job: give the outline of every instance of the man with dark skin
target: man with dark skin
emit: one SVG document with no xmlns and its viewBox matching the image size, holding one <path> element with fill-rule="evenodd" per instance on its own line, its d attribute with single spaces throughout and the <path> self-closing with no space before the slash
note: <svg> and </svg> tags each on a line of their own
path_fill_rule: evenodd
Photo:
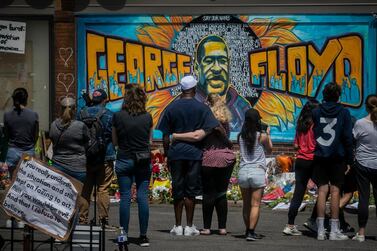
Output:
<svg viewBox="0 0 377 251">
<path fill-rule="evenodd" d="M 207 132 L 218 126 L 218 122 L 213 115 L 209 107 L 200 102 L 195 99 L 197 80 L 192 76 L 186 76 L 181 79 L 180 84 L 182 92 L 181 96 L 170 104 L 165 110 L 158 128 L 163 134 L 163 140 L 164 152 L 168 159 L 168 163 L 172 178 L 172 189 L 174 202 L 175 224 L 170 233 L 173 235 L 183 235 L 187 236 L 198 235 L 199 232 L 193 224 L 193 220 L 195 205 L 195 197 L 201 194 L 201 166 L 202 150 L 200 144 L 195 142 L 176 141 L 170 142 L 170 136 L 174 133 L 184 133 L 202 129 Z M 187 225 L 184 229 L 181 224 L 182 218 L 183 207 L 185 206 Z"/>
<path fill-rule="evenodd" d="M 232 114 L 231 131 L 239 131 L 242 125 L 243 117 L 245 113 L 251 106 L 247 100 L 238 94 L 237 90 L 231 85 L 229 77 L 229 68 L 230 56 L 226 42 L 220 37 L 213 34 L 202 39 L 197 46 L 195 56 L 195 61 L 194 68 L 195 72 L 198 77 L 198 92 L 195 97 L 197 99 L 202 102 L 207 98 L 208 94 L 213 93 L 219 94 L 225 101 Z"/>
</svg>

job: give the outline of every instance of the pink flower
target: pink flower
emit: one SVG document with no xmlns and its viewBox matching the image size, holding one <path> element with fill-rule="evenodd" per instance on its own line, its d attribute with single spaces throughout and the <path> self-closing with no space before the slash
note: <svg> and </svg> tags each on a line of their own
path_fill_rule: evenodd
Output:
<svg viewBox="0 0 377 251">
<path fill-rule="evenodd" d="M 238 183 L 238 179 L 235 177 L 231 177 L 230 179 L 230 183 L 233 184 L 237 184 Z"/>
</svg>

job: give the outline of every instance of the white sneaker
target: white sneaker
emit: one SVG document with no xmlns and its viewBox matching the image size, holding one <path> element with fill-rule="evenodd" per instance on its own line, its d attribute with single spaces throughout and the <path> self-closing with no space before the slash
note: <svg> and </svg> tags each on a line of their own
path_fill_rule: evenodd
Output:
<svg viewBox="0 0 377 251">
<path fill-rule="evenodd" d="M 193 236 L 200 235 L 200 231 L 196 229 L 196 228 L 193 224 L 191 227 L 187 226 L 184 229 L 184 235 L 187 236 Z"/>
<path fill-rule="evenodd" d="M 329 239 L 330 240 L 347 240 L 349 239 L 347 235 L 345 235 L 339 231 L 335 231 L 337 232 L 330 232 Z"/>
<path fill-rule="evenodd" d="M 183 230 L 182 226 L 178 226 L 174 225 L 175 226 L 171 229 L 170 234 L 176 236 L 182 236 L 183 234 Z"/>
<path fill-rule="evenodd" d="M 324 231 L 320 231 L 322 232 L 318 232 L 317 235 L 317 240 L 318 240 L 322 241 L 327 239 L 326 234 L 326 232 Z"/>
<path fill-rule="evenodd" d="M 286 225 L 283 231 L 284 234 L 289 235 L 298 236 L 302 235 L 302 232 L 297 229 L 296 225 L 291 226 L 287 225 Z"/>
<path fill-rule="evenodd" d="M 359 233 L 355 233 L 357 234 L 351 239 L 353 240 L 361 242 L 364 242 L 365 240 L 365 235 L 359 235 Z"/>
</svg>

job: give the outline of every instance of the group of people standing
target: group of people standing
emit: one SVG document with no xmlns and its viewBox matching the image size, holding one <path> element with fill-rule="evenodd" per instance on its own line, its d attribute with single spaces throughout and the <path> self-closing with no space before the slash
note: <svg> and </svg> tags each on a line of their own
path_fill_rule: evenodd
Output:
<svg viewBox="0 0 377 251">
<path fill-rule="evenodd" d="M 229 139 L 229 124 L 231 116 L 224 99 L 217 94 L 208 94 L 207 105 L 195 100 L 197 80 L 192 76 L 185 76 L 180 82 L 182 93 L 180 97 L 174 101 L 166 108 L 158 128 L 163 134 L 163 140 L 164 150 L 172 176 L 172 182 L 175 218 L 175 224 L 169 233 L 173 235 L 182 235 L 189 236 L 202 234 L 207 235 L 211 234 L 211 222 L 214 209 L 217 213 L 219 234 L 226 235 L 227 205 L 226 193 L 231 175 L 235 162 L 235 156 L 231 152 L 232 143 Z M 240 146 L 240 164 L 239 179 L 243 200 L 243 214 L 246 230 L 246 239 L 252 241 L 262 237 L 254 232 L 259 216 L 259 209 L 265 183 L 266 162 L 265 151 L 270 152 L 272 148 L 269 127 L 263 128 L 259 111 L 250 108 L 245 115 L 245 120 L 238 138 Z M 195 204 L 195 197 L 203 194 L 203 230 L 199 231 L 193 223 Z M 186 210 L 186 227 L 182 227 L 182 216 L 183 206 Z"/>
<path fill-rule="evenodd" d="M 354 122 L 348 110 L 339 103 L 341 88 L 335 82 L 326 85 L 323 91 L 323 101 L 320 105 L 317 100 L 309 100 L 303 108 L 297 122 L 295 139 L 294 144 L 297 149 L 297 153 L 295 165 L 295 176 L 296 184 L 294 193 L 288 213 L 288 223 L 282 232 L 288 235 L 302 235 L 294 224 L 295 218 L 302 201 L 309 179 L 313 180 L 318 187 L 318 198 L 311 218 L 316 218 L 315 224 L 306 223 L 306 227 L 315 225 L 318 240 L 347 240 L 347 225 L 344 220 L 342 209 L 350 200 L 355 189 L 359 192 L 359 199 L 358 216 L 359 230 L 352 239 L 360 242 L 365 241 L 365 228 L 368 218 L 368 210 L 371 184 L 373 188 L 373 194 L 376 199 L 377 197 L 377 95 L 371 95 L 366 98 L 365 104 L 368 115 Z M 325 222 L 326 201 L 329 196 L 331 212 L 330 221 L 330 233 L 327 237 Z"/>
<path fill-rule="evenodd" d="M 92 103 L 77 113 L 75 98 L 65 96 L 60 102 L 61 114 L 50 126 L 50 136 L 53 147 L 52 163 L 56 169 L 84 183 L 79 202 L 81 224 L 89 224 L 88 214 L 91 195 L 94 187 L 97 193 L 99 218 L 102 223 L 109 226 L 109 195 L 108 190 L 115 169 L 120 189 L 120 224 L 127 235 L 130 216 L 131 190 L 132 184 L 136 182 L 140 232 L 139 245 L 149 247 L 149 240 L 147 236 L 149 216 L 148 196 L 151 173 L 151 148 L 153 121 L 151 116 L 146 110 L 146 93 L 136 85 L 126 85 L 123 105 L 121 111 L 114 113 L 105 108 L 107 97 L 105 90 L 95 90 L 92 95 Z M 373 94 L 366 99 L 367 117 L 358 120 L 353 127 L 350 112 L 338 102 L 342 89 L 336 84 L 329 83 L 324 89 L 322 103 L 310 99 L 304 106 L 298 119 L 294 144 L 297 149 L 295 169 L 296 185 L 288 216 L 288 223 L 282 232 L 288 235 L 301 235 L 294 222 L 309 179 L 313 179 L 319 188 L 316 210 L 317 240 L 327 239 L 324 221 L 327 197 L 330 193 L 331 211 L 331 224 L 330 240 L 343 240 L 349 238 L 339 230 L 339 202 L 346 174 L 351 172 L 356 180 L 359 193 L 359 228 L 354 240 L 365 241 L 365 228 L 368 217 L 368 200 L 372 183 L 375 199 L 377 195 L 377 97 Z M 180 82 L 182 94 L 170 103 L 165 110 L 157 127 L 163 134 L 163 147 L 172 179 L 172 194 L 174 202 L 175 223 L 169 234 L 187 236 L 210 235 L 213 210 L 218 214 L 218 234 L 227 235 L 226 227 L 228 206 L 226 195 L 230 177 L 236 160 L 229 137 L 232 116 L 223 97 L 216 94 L 209 94 L 204 104 L 195 99 L 197 80 L 192 76 L 185 76 Z M 262 237 L 255 232 L 259 217 L 261 200 L 266 182 L 266 155 L 272 151 L 270 128 L 261 122 L 262 118 L 257 110 L 250 108 L 244 115 L 244 122 L 237 140 L 240 147 L 240 167 L 238 178 L 243 200 L 243 217 L 246 231 L 245 235 L 246 241 L 255 241 Z M 34 149 L 38 136 L 38 114 L 26 108 L 28 95 L 26 89 L 18 88 L 13 93 L 14 109 L 4 114 L 4 125 L 9 147 L 6 160 L 11 177 L 22 154 L 34 155 Z M 89 118 L 101 125 L 101 138 L 104 148 L 100 158 L 87 158 L 87 151 L 94 138 Z M 193 223 L 196 199 L 198 195 L 203 195 L 203 228 L 200 232 Z M 186 212 L 186 227 L 182 223 L 183 207 Z"/>
</svg>

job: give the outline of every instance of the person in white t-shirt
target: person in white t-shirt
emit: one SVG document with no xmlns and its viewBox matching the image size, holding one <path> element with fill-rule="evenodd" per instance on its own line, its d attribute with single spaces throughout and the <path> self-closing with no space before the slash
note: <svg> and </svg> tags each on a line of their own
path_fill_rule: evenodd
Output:
<svg viewBox="0 0 377 251">
<path fill-rule="evenodd" d="M 353 238 L 353 239 L 361 242 L 365 241 L 365 228 L 368 220 L 368 216 L 370 191 L 370 185 L 372 185 L 376 206 L 377 206 L 377 95 L 369 95 L 366 100 L 366 108 L 368 115 L 361 119 L 357 120 L 353 129 L 353 135 L 356 142 L 356 167 L 355 169 L 359 195 L 358 218 L 359 230 Z"/>
</svg>

